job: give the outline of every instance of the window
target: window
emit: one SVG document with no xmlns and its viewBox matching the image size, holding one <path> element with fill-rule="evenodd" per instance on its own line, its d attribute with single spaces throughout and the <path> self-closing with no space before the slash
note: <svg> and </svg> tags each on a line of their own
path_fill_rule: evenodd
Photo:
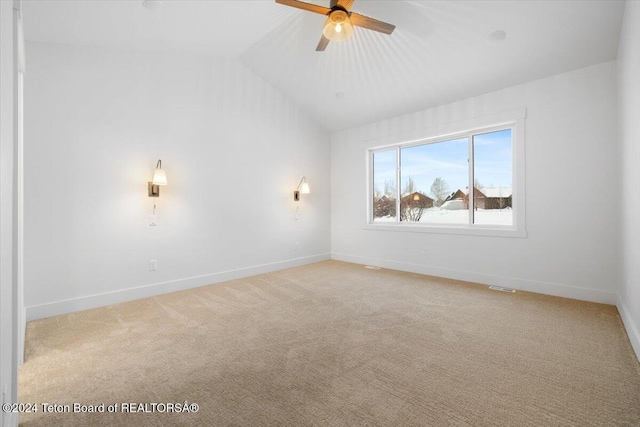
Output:
<svg viewBox="0 0 640 427">
<path fill-rule="evenodd" d="M 466 137 L 429 144 L 417 145 L 400 149 L 402 190 L 401 197 L 401 220 L 408 222 L 418 222 L 430 224 L 468 224 L 468 214 L 464 210 L 462 204 L 450 197 L 454 189 L 465 188 L 468 184 L 468 160 L 469 156 L 468 143 Z"/>
<path fill-rule="evenodd" d="M 414 230 L 437 231 L 448 230 L 463 231 L 499 231 L 511 232 L 520 230 L 523 235 L 523 220 L 517 221 L 516 191 L 517 163 L 516 122 L 504 125 L 465 132 L 446 137 L 438 137 L 401 144 L 370 151 L 370 190 L 372 207 L 368 222 L 373 225 L 398 226 Z"/>
<path fill-rule="evenodd" d="M 512 133 L 511 129 L 473 135 L 473 151 L 474 191 L 475 196 L 473 218 L 475 224 L 496 225 L 513 225 L 512 198 L 512 148 L 511 137 Z"/>
<path fill-rule="evenodd" d="M 391 150 L 381 151 L 375 153 L 373 159 L 374 180 L 373 215 L 374 221 L 391 222 L 395 222 L 397 217 L 396 201 L 397 197 L 396 181 L 397 169 L 396 149 Z"/>
</svg>

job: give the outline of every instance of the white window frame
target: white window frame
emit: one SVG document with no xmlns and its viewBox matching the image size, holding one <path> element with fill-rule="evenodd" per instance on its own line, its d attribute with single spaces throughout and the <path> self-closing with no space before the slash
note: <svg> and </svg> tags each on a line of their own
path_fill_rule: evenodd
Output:
<svg viewBox="0 0 640 427">
<path fill-rule="evenodd" d="M 380 231 L 388 231 L 417 232 L 522 238 L 527 237 L 525 217 L 525 154 L 524 131 L 526 111 L 523 109 L 478 119 L 473 119 L 468 121 L 432 129 L 422 134 L 433 135 L 420 138 L 402 137 L 389 137 L 372 141 L 375 143 L 396 141 L 368 149 L 366 157 L 367 165 L 367 196 L 366 223 L 364 229 Z M 468 141 L 469 165 L 469 189 L 474 187 L 473 136 L 511 128 L 512 144 L 512 209 L 513 221 L 512 225 L 486 225 L 473 223 L 473 209 L 469 209 L 469 224 L 431 224 L 400 221 L 400 205 L 401 179 L 400 150 L 409 147 L 442 142 L 466 137 Z M 388 151 L 394 148 L 396 152 L 396 222 L 373 222 L 373 184 L 374 180 L 373 159 L 376 152 Z M 473 191 L 469 191 L 469 206 L 473 206 Z M 455 131 L 456 127 L 462 130 Z"/>
</svg>

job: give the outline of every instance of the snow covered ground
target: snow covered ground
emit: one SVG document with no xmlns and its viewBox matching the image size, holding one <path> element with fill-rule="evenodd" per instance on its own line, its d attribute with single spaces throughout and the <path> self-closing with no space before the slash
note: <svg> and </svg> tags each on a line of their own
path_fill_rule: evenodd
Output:
<svg viewBox="0 0 640 427">
<path fill-rule="evenodd" d="M 469 210 L 450 210 L 435 208 L 425 209 L 419 223 L 422 224 L 469 224 Z M 513 225 L 513 212 L 511 208 L 501 209 L 479 209 L 474 212 L 474 223 L 480 225 Z M 374 223 L 392 223 L 396 222 L 396 217 L 375 218 Z"/>
</svg>

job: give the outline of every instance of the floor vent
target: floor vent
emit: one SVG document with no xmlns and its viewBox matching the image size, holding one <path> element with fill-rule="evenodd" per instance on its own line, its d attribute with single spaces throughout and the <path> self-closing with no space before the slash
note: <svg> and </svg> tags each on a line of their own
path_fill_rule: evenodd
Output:
<svg viewBox="0 0 640 427">
<path fill-rule="evenodd" d="M 517 291 L 514 289 L 497 286 L 489 286 L 489 289 L 499 291 L 513 293 L 514 293 Z"/>
<path fill-rule="evenodd" d="M 363 268 L 375 270 L 379 270 L 381 269 L 380 267 L 372 266 L 366 265 L 368 266 L 366 266 Z"/>
</svg>

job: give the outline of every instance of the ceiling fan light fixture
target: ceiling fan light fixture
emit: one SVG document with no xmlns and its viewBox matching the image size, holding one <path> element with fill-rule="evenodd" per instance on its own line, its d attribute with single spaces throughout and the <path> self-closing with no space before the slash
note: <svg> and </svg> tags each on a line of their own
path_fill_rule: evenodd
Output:
<svg viewBox="0 0 640 427">
<path fill-rule="evenodd" d="M 324 26 L 323 31 L 324 36 L 331 41 L 345 41 L 353 35 L 353 26 L 347 13 L 342 10 L 334 10 L 329 16 Z"/>
</svg>

